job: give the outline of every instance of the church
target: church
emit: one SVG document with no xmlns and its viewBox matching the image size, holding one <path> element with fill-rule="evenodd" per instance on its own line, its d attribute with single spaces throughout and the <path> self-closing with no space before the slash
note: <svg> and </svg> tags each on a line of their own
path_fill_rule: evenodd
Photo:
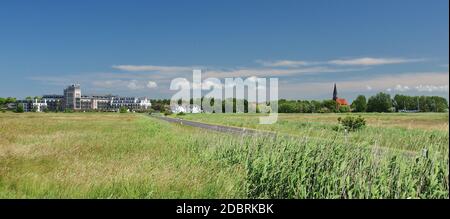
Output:
<svg viewBox="0 0 450 219">
<path fill-rule="evenodd" d="M 337 91 L 336 84 L 334 84 L 333 96 L 333 100 L 337 102 L 339 105 L 340 106 L 347 106 L 348 104 L 347 100 L 343 98 L 338 98 L 337 93 Z"/>
</svg>

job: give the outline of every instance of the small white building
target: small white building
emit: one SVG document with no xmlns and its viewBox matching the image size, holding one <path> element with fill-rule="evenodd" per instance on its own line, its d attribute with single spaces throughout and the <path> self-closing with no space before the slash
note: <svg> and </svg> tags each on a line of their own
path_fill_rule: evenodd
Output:
<svg viewBox="0 0 450 219">
<path fill-rule="evenodd" d="M 202 111 L 200 106 L 196 105 L 177 105 L 175 106 L 171 106 L 171 109 L 172 113 L 191 113 L 201 113 Z"/>
</svg>

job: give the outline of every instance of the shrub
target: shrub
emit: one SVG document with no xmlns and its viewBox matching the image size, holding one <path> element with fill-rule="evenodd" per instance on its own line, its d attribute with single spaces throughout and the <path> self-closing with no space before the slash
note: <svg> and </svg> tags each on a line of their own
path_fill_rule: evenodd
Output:
<svg viewBox="0 0 450 219">
<path fill-rule="evenodd" d="M 71 109 L 64 109 L 64 113 L 72 113 L 75 112 Z"/>
<path fill-rule="evenodd" d="M 23 105 L 19 104 L 17 107 L 15 112 L 18 113 L 23 113 L 24 111 Z"/>
<path fill-rule="evenodd" d="M 339 107 L 339 112 L 341 113 L 345 113 L 350 112 L 350 107 L 345 105 Z"/>
<path fill-rule="evenodd" d="M 170 111 L 164 111 L 164 115 L 167 116 L 168 115 L 172 115 L 172 112 Z"/>
<path fill-rule="evenodd" d="M 320 109 L 319 109 L 318 113 L 330 113 L 331 112 L 330 109 L 329 109 L 325 107 L 324 107 Z"/>
<path fill-rule="evenodd" d="M 181 116 L 187 115 L 183 112 L 180 112 L 176 115 Z"/>
<path fill-rule="evenodd" d="M 364 118 L 360 116 L 356 117 L 348 116 L 342 119 L 340 116 L 338 119 L 338 123 L 343 126 L 343 127 L 349 131 L 354 131 L 363 128 L 366 124 L 366 122 Z"/>
<path fill-rule="evenodd" d="M 128 111 L 129 110 L 125 107 L 120 107 L 119 112 L 122 113 L 127 113 Z"/>
</svg>

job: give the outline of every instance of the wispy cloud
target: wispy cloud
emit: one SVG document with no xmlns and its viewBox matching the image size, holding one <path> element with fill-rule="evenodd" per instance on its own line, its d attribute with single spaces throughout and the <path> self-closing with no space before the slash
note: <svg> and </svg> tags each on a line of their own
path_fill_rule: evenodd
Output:
<svg viewBox="0 0 450 219">
<path fill-rule="evenodd" d="M 113 65 L 112 68 L 115 69 L 126 71 L 130 71 L 134 72 L 139 71 L 148 71 L 167 72 L 179 72 L 192 71 L 193 67 L 179 66 L 166 66 L 148 65 Z"/>
<path fill-rule="evenodd" d="M 211 70 L 204 73 L 205 77 L 215 77 L 219 78 L 234 77 L 250 77 L 254 76 L 259 77 L 275 77 L 301 75 L 309 75 L 323 73 L 339 72 L 360 71 L 365 69 L 358 68 L 360 69 L 337 68 L 333 68 L 325 66 L 315 66 L 313 67 L 302 68 L 286 69 L 264 68 L 246 68 L 230 70 Z"/>
<path fill-rule="evenodd" d="M 336 59 L 325 61 L 316 61 L 294 60 L 284 60 L 268 61 L 256 60 L 256 62 L 266 67 L 280 67 L 293 68 L 305 66 L 310 66 L 314 65 L 319 66 L 330 65 L 347 66 L 351 65 L 358 66 L 371 66 L 393 64 L 399 64 L 417 62 L 425 61 L 426 59 L 422 58 L 418 59 L 398 58 L 394 58 L 380 57 L 376 58 L 372 57 L 361 57 L 359 58 Z"/>
<path fill-rule="evenodd" d="M 346 59 L 338 59 L 329 61 L 328 63 L 338 65 L 351 65 L 368 66 L 379 65 L 394 64 L 398 64 L 416 62 L 423 61 L 426 59 L 416 59 L 396 58 L 380 58 L 362 57 L 364 58 Z"/>
<path fill-rule="evenodd" d="M 256 62 L 264 66 L 269 67 L 296 67 L 309 65 L 313 64 L 313 63 L 305 61 L 295 60 L 283 60 L 271 61 L 267 61 L 257 60 Z"/>
</svg>

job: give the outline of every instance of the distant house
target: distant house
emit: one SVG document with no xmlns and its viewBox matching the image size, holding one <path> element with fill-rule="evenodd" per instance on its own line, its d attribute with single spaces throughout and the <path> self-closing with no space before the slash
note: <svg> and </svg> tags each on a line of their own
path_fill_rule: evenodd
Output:
<svg viewBox="0 0 450 219">
<path fill-rule="evenodd" d="M 349 105 L 346 99 L 341 98 L 337 98 L 335 101 L 340 105 L 342 106 L 343 105 Z"/>
<path fill-rule="evenodd" d="M 349 105 L 346 99 L 342 98 L 338 98 L 337 93 L 337 91 L 336 84 L 334 84 L 333 96 L 333 100 L 337 102 L 339 106 L 347 106 Z"/>
</svg>

